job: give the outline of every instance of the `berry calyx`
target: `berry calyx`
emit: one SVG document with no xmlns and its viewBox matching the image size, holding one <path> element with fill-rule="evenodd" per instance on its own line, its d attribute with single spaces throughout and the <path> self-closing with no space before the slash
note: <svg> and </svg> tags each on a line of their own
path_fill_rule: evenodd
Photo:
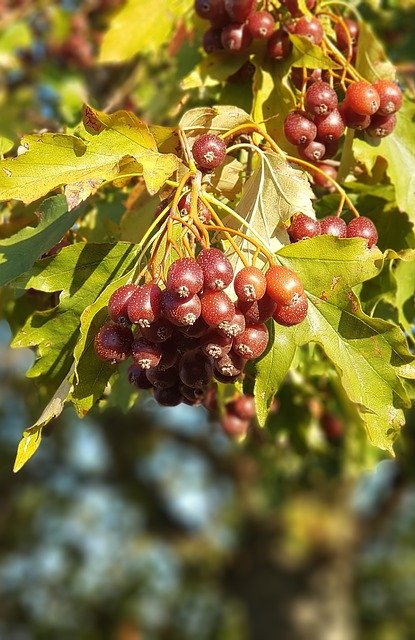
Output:
<svg viewBox="0 0 415 640">
<path fill-rule="evenodd" d="M 213 134 L 204 134 L 197 138 L 193 145 L 192 150 L 193 158 L 198 168 L 202 170 L 211 170 L 216 168 L 223 163 L 226 153 L 226 143 L 220 138 Z"/>
<path fill-rule="evenodd" d="M 289 305 L 304 293 L 304 288 L 300 279 L 294 271 L 282 265 L 273 265 L 266 271 L 267 289 L 267 293 L 272 300 L 278 304 Z"/>
<path fill-rule="evenodd" d="M 361 237 L 365 239 L 367 243 L 368 248 L 370 248 L 376 244 L 378 239 L 378 235 L 377 230 L 373 222 L 368 218 L 364 216 L 360 216 L 352 219 L 347 226 L 347 238 Z"/>
<path fill-rule="evenodd" d="M 151 342 L 140 336 L 134 340 L 131 351 L 134 362 L 143 369 L 145 370 L 156 367 L 159 363 L 163 353 L 160 345 Z"/>
<path fill-rule="evenodd" d="M 187 327 L 194 324 L 201 314 L 201 302 L 198 295 L 194 295 L 188 298 L 180 298 L 173 294 L 167 290 L 162 292 L 161 303 L 162 312 L 165 318 L 175 325 Z"/>
</svg>

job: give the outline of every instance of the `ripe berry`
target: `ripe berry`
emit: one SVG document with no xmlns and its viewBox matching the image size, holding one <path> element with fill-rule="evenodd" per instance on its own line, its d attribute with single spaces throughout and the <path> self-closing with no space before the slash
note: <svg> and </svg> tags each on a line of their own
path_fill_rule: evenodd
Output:
<svg viewBox="0 0 415 640">
<path fill-rule="evenodd" d="M 216 23 L 226 22 L 227 18 L 224 5 L 224 0 L 195 0 L 194 8 L 197 15 L 201 18 Z"/>
<path fill-rule="evenodd" d="M 204 276 L 204 289 L 223 290 L 232 282 L 234 274 L 232 266 L 230 262 L 220 250 L 215 248 L 208 249 L 202 249 L 197 257 L 197 261 L 202 269 Z"/>
<path fill-rule="evenodd" d="M 207 356 L 215 359 L 219 359 L 224 355 L 229 352 L 232 347 L 232 337 L 225 336 L 216 330 L 210 330 L 201 340 L 201 344 L 203 353 Z"/>
<path fill-rule="evenodd" d="M 312 173 L 313 179 L 315 184 L 325 189 L 330 190 L 334 189 L 333 183 L 329 179 L 329 178 L 317 171 Z M 333 166 L 329 164 L 321 163 L 316 163 L 316 167 L 335 180 L 337 176 L 337 169 Z"/>
<path fill-rule="evenodd" d="M 260 11 L 250 15 L 247 21 L 247 27 L 251 35 L 255 39 L 268 39 L 274 31 L 275 25 L 275 21 L 271 13 L 267 11 Z"/>
<path fill-rule="evenodd" d="M 318 19 L 314 17 L 310 18 L 303 16 L 295 23 L 292 30 L 294 34 L 301 36 L 306 37 L 313 43 L 316 45 L 320 45 L 323 39 L 324 35 L 324 31 L 322 26 Z"/>
<path fill-rule="evenodd" d="M 378 114 L 386 116 L 397 112 L 401 108 L 403 100 L 402 92 L 398 85 L 394 81 L 383 79 L 385 80 L 379 80 L 373 84 L 380 97 L 380 105 L 378 110 Z"/>
<path fill-rule="evenodd" d="M 186 257 L 177 260 L 169 266 L 167 276 L 166 287 L 168 291 L 181 298 L 186 299 L 196 294 L 202 289 L 204 280 L 203 276 L 203 272 L 200 266 L 195 259 Z"/>
<path fill-rule="evenodd" d="M 173 367 L 166 370 L 159 370 L 155 368 L 150 369 L 146 371 L 146 375 L 150 383 L 156 388 L 161 389 L 165 389 L 173 387 L 179 383 L 180 381 L 177 367 Z"/>
<path fill-rule="evenodd" d="M 204 401 L 206 394 L 206 390 L 201 388 L 197 388 L 188 387 L 187 385 L 181 384 L 179 388 L 184 400 L 184 402 L 188 401 L 190 405 L 200 404 Z"/>
<path fill-rule="evenodd" d="M 232 338 L 240 334 L 245 328 L 246 323 L 245 321 L 245 317 L 241 311 L 237 308 L 235 308 L 235 312 L 233 317 L 229 321 L 225 321 L 221 322 L 218 326 L 218 332 L 223 335 Z"/>
<path fill-rule="evenodd" d="M 308 89 L 305 95 L 305 105 L 306 111 L 313 115 L 323 115 L 329 113 L 338 106 L 338 102 L 337 95 L 333 88 L 328 83 L 321 81 L 316 81 Z"/>
<path fill-rule="evenodd" d="M 308 310 L 308 300 L 305 294 L 303 294 L 296 299 L 295 301 L 288 305 L 277 305 L 273 315 L 274 321 L 283 326 L 292 326 L 301 323 L 306 317 Z"/>
<path fill-rule="evenodd" d="M 300 8 L 299 9 L 299 4 L 298 0 L 282 0 L 281 2 L 287 9 L 292 15 L 294 17 L 298 17 L 304 14 Z M 310 11 L 315 7 L 316 0 L 306 0 L 306 6 Z"/>
<path fill-rule="evenodd" d="M 317 132 L 316 136 L 319 141 L 325 144 L 339 140 L 344 133 L 345 127 L 341 114 L 338 109 L 335 109 L 327 115 L 323 116 L 315 116 L 315 124 L 317 127 Z"/>
<path fill-rule="evenodd" d="M 244 23 L 248 19 L 249 15 L 253 12 L 255 8 L 256 0 L 224 0 L 225 9 L 231 20 L 237 23 Z"/>
<path fill-rule="evenodd" d="M 284 122 L 284 132 L 285 136 L 290 143 L 296 145 L 304 145 L 308 144 L 314 140 L 317 134 L 317 128 L 313 121 L 309 118 L 305 112 L 299 111 L 293 111 L 289 113 Z"/>
<path fill-rule="evenodd" d="M 113 322 L 123 325 L 127 325 L 131 324 L 127 311 L 128 303 L 131 297 L 138 287 L 134 284 L 129 284 L 121 286 L 111 296 L 108 303 L 108 314 Z"/>
<path fill-rule="evenodd" d="M 368 248 L 370 248 L 377 243 L 378 237 L 377 229 L 373 223 L 369 218 L 362 216 L 353 219 L 348 223 L 347 228 L 347 238 L 360 237 L 366 239 Z"/>
<path fill-rule="evenodd" d="M 371 136 L 371 137 L 380 138 L 386 137 L 392 133 L 396 125 L 396 114 L 393 113 L 389 115 L 381 115 L 377 113 L 372 116 L 371 121 L 369 125 L 366 130 L 367 134 Z"/>
<path fill-rule="evenodd" d="M 286 305 L 291 303 L 304 293 L 304 288 L 300 279 L 294 271 L 282 265 L 272 265 L 266 273 L 267 287 L 267 294 L 278 304 L 284 304 Z"/>
<path fill-rule="evenodd" d="M 179 213 L 181 217 L 185 217 L 190 214 L 191 206 L 191 191 L 181 196 L 178 202 L 178 207 Z M 203 203 L 199 198 L 197 204 L 197 210 L 198 218 L 205 224 L 209 224 L 211 219 L 211 215 L 210 211 Z"/>
<path fill-rule="evenodd" d="M 344 52 L 349 50 L 349 46 L 353 48 L 357 43 L 359 32 L 359 26 L 357 22 L 348 18 L 343 18 L 344 25 L 337 21 L 335 29 L 336 36 L 337 46 L 339 50 Z"/>
<path fill-rule="evenodd" d="M 291 223 L 287 230 L 292 242 L 295 242 L 320 235 L 320 224 L 318 220 L 315 220 L 304 214 L 300 213 L 293 216 Z"/>
<path fill-rule="evenodd" d="M 132 356 L 135 363 L 143 369 L 148 369 L 156 367 L 160 362 L 162 355 L 162 349 L 160 345 L 151 342 L 140 336 L 135 339 L 132 345 Z"/>
<path fill-rule="evenodd" d="M 214 134 L 204 134 L 197 138 L 192 147 L 192 154 L 197 167 L 202 170 L 212 170 L 219 166 L 223 163 L 226 153 L 226 145 L 224 141 Z"/>
<path fill-rule="evenodd" d="M 173 327 L 171 323 L 165 318 L 161 317 L 156 320 L 148 327 L 141 327 L 140 332 L 143 337 L 152 342 L 157 343 L 165 342 L 167 340 L 172 336 L 173 331 Z"/>
<path fill-rule="evenodd" d="M 380 103 L 380 97 L 375 87 L 368 82 L 364 81 L 358 81 L 349 85 L 346 92 L 346 97 L 348 104 L 352 110 L 361 115 L 372 115 L 379 109 Z"/>
<path fill-rule="evenodd" d="M 246 24 L 232 23 L 224 27 L 221 34 L 221 41 L 223 48 L 227 51 L 234 53 L 238 53 L 248 48 L 252 42 L 252 36 Z"/>
<path fill-rule="evenodd" d="M 267 54 L 270 58 L 279 60 L 284 59 L 291 53 L 293 46 L 286 31 L 282 29 L 278 29 L 272 33 L 267 43 Z"/>
<path fill-rule="evenodd" d="M 222 29 L 212 27 L 205 31 L 202 38 L 202 46 L 205 52 L 208 54 L 216 53 L 218 51 L 223 50 L 221 38 L 221 33 Z"/>
<path fill-rule="evenodd" d="M 237 376 L 241 374 L 244 368 L 246 361 L 242 356 L 232 350 L 230 352 L 215 362 L 215 370 L 219 372 L 222 376 L 226 376 L 226 378 Z"/>
<path fill-rule="evenodd" d="M 263 323 L 270 319 L 275 309 L 276 304 L 266 293 L 260 300 L 252 302 L 245 302 L 238 300 L 238 308 L 244 316 L 246 323 Z"/>
<path fill-rule="evenodd" d="M 178 351 L 174 339 L 160 345 L 161 349 L 161 358 L 157 366 L 157 370 L 163 371 L 169 369 L 175 365 L 176 365 L 180 355 Z"/>
<path fill-rule="evenodd" d="M 240 418 L 234 414 L 226 411 L 222 416 L 221 425 L 226 434 L 231 437 L 240 437 L 245 436 L 248 430 L 249 426 L 249 420 L 245 420 Z"/>
<path fill-rule="evenodd" d="M 324 144 L 316 140 L 314 140 L 308 144 L 304 146 L 301 145 L 297 147 L 298 152 L 300 156 L 307 160 L 311 162 L 316 162 L 324 158 L 326 154 L 326 148 Z"/>
<path fill-rule="evenodd" d="M 349 128 L 361 130 L 366 129 L 369 125 L 371 120 L 370 117 L 371 116 L 359 114 L 352 110 L 346 99 L 345 101 L 340 105 L 339 110 L 344 123 Z"/>
<path fill-rule="evenodd" d="M 109 322 L 101 327 L 95 337 L 94 346 L 96 354 L 99 358 L 112 364 L 126 360 L 131 354 L 131 348 L 133 341 L 133 335 L 131 329 L 126 326 L 116 324 Z"/>
<path fill-rule="evenodd" d="M 187 351 L 181 358 L 179 365 L 179 376 L 182 382 L 189 387 L 196 388 L 205 387 L 210 383 L 213 376 L 213 367 L 209 358 L 199 351 Z"/>
<path fill-rule="evenodd" d="M 231 321 L 235 314 L 235 306 L 234 304 L 224 291 L 218 291 L 206 290 L 201 296 L 201 315 L 202 317 L 208 325 L 216 327 L 222 323 Z"/>
<path fill-rule="evenodd" d="M 153 386 L 146 375 L 146 371 L 143 368 L 136 364 L 129 365 L 128 374 L 128 378 L 129 382 L 138 388 L 143 390 L 147 389 L 151 389 Z"/>
<path fill-rule="evenodd" d="M 252 395 L 245 394 L 241 394 L 225 405 L 226 411 L 236 416 L 242 420 L 251 420 L 256 415 L 255 401 Z"/>
<path fill-rule="evenodd" d="M 158 319 L 161 313 L 161 290 L 156 284 L 150 283 L 141 286 L 135 291 L 129 300 L 127 308 L 128 316 L 130 320 L 133 324 L 137 324 L 141 327 L 147 327 L 157 319 Z"/>
<path fill-rule="evenodd" d="M 347 226 L 343 219 L 336 216 L 327 216 L 320 220 L 320 227 L 322 235 L 329 235 L 334 236 L 339 238 L 343 238 L 347 237 Z"/>
<path fill-rule="evenodd" d="M 178 406 L 183 400 L 182 395 L 178 386 L 174 386 L 166 389 L 159 388 L 155 388 L 153 394 L 154 398 L 160 406 L 171 407 Z"/>
<path fill-rule="evenodd" d="M 179 298 L 167 290 L 162 292 L 161 303 L 162 312 L 165 318 L 169 320 L 173 324 L 179 326 L 186 326 L 193 325 L 201 313 L 201 303 L 198 294 L 188 298 Z"/>
<path fill-rule="evenodd" d="M 268 344 L 269 338 L 268 330 L 265 324 L 248 324 L 242 333 L 235 337 L 233 344 L 233 350 L 244 358 L 248 360 L 256 359 L 262 355 L 266 349 Z"/>
<path fill-rule="evenodd" d="M 266 290 L 266 279 L 264 274 L 259 268 L 252 266 L 242 268 L 236 275 L 234 281 L 234 289 L 236 294 L 239 299 L 247 302 L 251 302 L 262 298 Z"/>
<path fill-rule="evenodd" d="M 328 412 L 324 412 L 320 419 L 320 424 L 323 431 L 326 437 L 329 442 L 334 443 L 339 442 L 344 434 L 344 424 L 338 417 L 333 414 Z"/>
</svg>

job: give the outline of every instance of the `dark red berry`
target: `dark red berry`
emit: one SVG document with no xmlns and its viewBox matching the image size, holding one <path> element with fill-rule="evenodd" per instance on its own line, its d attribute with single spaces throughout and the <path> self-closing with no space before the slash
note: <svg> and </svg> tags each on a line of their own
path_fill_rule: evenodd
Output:
<svg viewBox="0 0 415 640">
<path fill-rule="evenodd" d="M 173 332 L 173 327 L 171 323 L 166 319 L 161 317 L 156 320 L 148 327 L 141 327 L 140 332 L 143 337 L 152 342 L 159 343 L 164 342 L 170 338 Z"/>
<path fill-rule="evenodd" d="M 312 173 L 315 184 L 325 189 L 330 190 L 334 190 L 333 182 L 329 179 L 330 177 L 334 180 L 336 180 L 337 174 L 337 169 L 333 165 L 322 163 L 316 163 L 316 167 L 321 171 L 316 171 Z M 324 174 L 320 173 L 322 170 Z"/>
<path fill-rule="evenodd" d="M 222 291 L 217 291 L 207 290 L 200 296 L 201 304 L 201 315 L 208 325 L 216 327 L 222 323 L 231 321 L 235 314 L 235 306 L 234 304 L 226 293 Z"/>
<path fill-rule="evenodd" d="M 108 303 L 108 313 L 112 321 L 122 325 L 127 325 L 131 324 L 127 311 L 128 303 L 131 297 L 138 287 L 134 284 L 126 284 L 117 289 L 111 296 Z"/>
<path fill-rule="evenodd" d="M 282 29 L 278 29 L 272 33 L 267 43 L 267 54 L 269 58 L 280 60 L 287 58 L 291 52 L 293 47 L 292 42 L 290 41 L 288 33 Z"/>
<path fill-rule="evenodd" d="M 228 375 L 221 373 L 216 367 L 214 370 L 214 377 L 217 381 L 222 383 L 225 384 L 230 384 L 235 382 L 239 380 L 240 376 L 240 373 L 233 375 Z"/>
<path fill-rule="evenodd" d="M 238 23 L 244 23 L 248 18 L 250 14 L 255 10 L 256 0 L 224 0 L 225 9 L 231 21 Z"/>
<path fill-rule="evenodd" d="M 230 377 L 239 376 L 242 372 L 246 363 L 245 359 L 237 353 L 232 350 L 221 358 L 215 361 L 215 370 L 219 372 L 223 376 Z"/>
<path fill-rule="evenodd" d="M 313 141 L 317 134 L 317 128 L 313 121 L 309 118 L 305 112 L 299 111 L 294 111 L 289 113 L 284 122 L 284 132 L 285 136 L 290 143 L 297 146 L 300 145 L 306 145 Z"/>
<path fill-rule="evenodd" d="M 343 238 L 347 237 L 347 226 L 343 219 L 336 216 L 326 216 L 320 220 L 320 227 L 322 235 L 329 235 L 334 236 L 339 238 Z"/>
<path fill-rule="evenodd" d="M 393 113 L 389 115 L 381 115 L 377 113 L 372 116 L 371 121 L 369 125 L 366 130 L 366 133 L 370 136 L 376 138 L 382 138 L 387 136 L 391 134 L 395 128 L 397 119 L 395 114 Z"/>
<path fill-rule="evenodd" d="M 252 266 L 242 268 L 236 275 L 234 281 L 234 289 L 237 296 L 241 301 L 251 302 L 262 298 L 266 290 L 266 279 L 264 274 L 259 268 Z"/>
<path fill-rule="evenodd" d="M 390 80 L 383 79 L 376 82 L 373 85 L 379 95 L 380 101 L 380 105 L 378 111 L 379 115 L 387 116 L 397 112 L 402 107 L 403 97 L 402 91 L 396 83 Z"/>
<path fill-rule="evenodd" d="M 155 400 L 162 406 L 169 407 L 173 407 L 179 405 L 183 400 L 182 395 L 178 386 L 175 386 L 164 389 L 162 388 L 155 388 L 153 394 Z"/>
<path fill-rule="evenodd" d="M 216 53 L 218 51 L 223 50 L 223 47 L 221 38 L 222 28 L 217 28 L 212 27 L 205 31 L 202 38 L 202 44 L 204 51 L 208 54 Z"/>
<path fill-rule="evenodd" d="M 324 158 L 326 153 L 326 148 L 324 144 L 316 140 L 314 140 L 308 144 L 304 146 L 301 145 L 297 147 L 298 152 L 300 156 L 307 160 L 311 162 L 316 162 Z"/>
<path fill-rule="evenodd" d="M 233 317 L 229 321 L 225 321 L 221 322 L 218 326 L 218 332 L 225 336 L 232 338 L 240 334 L 245 328 L 246 323 L 245 318 L 242 312 L 237 308 L 235 308 L 235 312 Z"/>
<path fill-rule="evenodd" d="M 186 217 L 190 214 L 191 208 L 191 192 L 189 192 L 183 195 L 182 195 L 178 202 L 178 207 L 179 213 L 181 217 Z M 209 210 L 203 203 L 199 198 L 197 205 L 197 211 L 198 217 L 204 224 L 208 224 L 211 219 L 211 214 Z"/>
<path fill-rule="evenodd" d="M 179 388 L 185 402 L 187 400 L 191 405 L 200 404 L 204 401 L 206 394 L 206 390 L 202 388 L 197 388 L 188 387 L 187 385 L 181 384 Z"/>
<path fill-rule="evenodd" d="M 275 22 L 274 18 L 270 12 L 266 11 L 260 11 L 254 13 L 250 15 L 247 21 L 247 26 L 249 31 L 251 35 L 254 39 L 268 39 L 272 34 L 274 30 L 275 26 Z"/>
<path fill-rule="evenodd" d="M 278 304 L 289 304 L 296 300 L 300 296 L 304 293 L 304 288 L 300 279 L 294 271 L 282 265 L 273 265 L 266 271 L 267 289 L 267 294 Z"/>
<path fill-rule="evenodd" d="M 201 316 L 199 316 L 193 325 L 187 326 L 178 326 L 177 329 L 186 336 L 194 338 L 198 338 L 206 334 L 210 329 L 209 325 L 205 322 Z"/>
<path fill-rule="evenodd" d="M 221 290 L 225 289 L 232 281 L 234 276 L 232 265 L 226 256 L 219 249 L 213 248 L 208 249 L 202 249 L 197 257 L 197 261 L 202 269 L 204 276 L 204 289 Z"/>
<path fill-rule="evenodd" d="M 193 325 L 201 313 L 201 303 L 198 294 L 188 298 L 179 298 L 167 290 L 162 292 L 161 303 L 162 312 L 165 318 L 175 325 L 180 326 L 186 326 Z"/>
<path fill-rule="evenodd" d="M 179 376 L 182 382 L 189 387 L 196 388 L 202 388 L 206 386 L 210 383 L 213 376 L 213 367 L 209 358 L 199 351 L 189 351 L 183 354 L 179 363 Z"/>
<path fill-rule="evenodd" d="M 178 329 L 177 331 L 173 333 L 172 339 L 178 351 L 182 354 L 188 351 L 196 349 L 200 346 L 200 339 L 190 336 Z"/>
<path fill-rule="evenodd" d="M 152 383 L 147 378 L 146 371 L 136 364 L 129 365 L 128 374 L 128 378 L 129 382 L 138 388 L 144 390 L 149 389 L 153 387 Z"/>
<path fill-rule="evenodd" d="M 305 95 L 305 109 L 312 115 L 324 115 L 329 113 L 338 106 L 338 102 L 337 95 L 333 88 L 328 83 L 321 81 L 316 81 L 308 89 Z"/>
<path fill-rule="evenodd" d="M 347 226 L 347 237 L 350 238 L 357 237 L 361 237 L 365 239 L 369 248 L 376 244 L 378 239 L 378 235 L 377 230 L 374 224 L 369 218 L 362 216 L 351 219 Z"/>
<path fill-rule="evenodd" d="M 94 344 L 95 352 L 98 357 L 113 364 L 120 362 L 128 358 L 131 354 L 131 348 L 133 341 L 133 335 L 131 329 L 127 326 L 116 324 L 109 322 L 101 327 L 95 337 Z"/>
<path fill-rule="evenodd" d="M 339 140 L 344 133 L 345 129 L 345 125 L 341 114 L 338 109 L 335 109 L 327 115 L 323 116 L 315 116 L 315 124 L 317 127 L 317 131 L 316 138 L 324 144 L 333 142 Z"/>
<path fill-rule="evenodd" d="M 223 48 L 227 51 L 234 53 L 238 53 L 248 48 L 252 42 L 252 36 L 246 24 L 232 23 L 224 27 L 221 34 L 221 41 Z"/>
<path fill-rule="evenodd" d="M 252 302 L 245 302 L 238 300 L 237 307 L 244 316 L 246 323 L 263 323 L 271 318 L 277 304 L 266 293 L 260 300 Z"/>
<path fill-rule="evenodd" d="M 204 354 L 209 357 L 216 359 L 218 359 L 230 351 L 233 341 L 232 337 L 225 336 L 216 330 L 210 330 L 201 340 L 201 347 Z"/>
<path fill-rule="evenodd" d="M 202 170 L 211 170 L 216 168 L 223 163 L 226 153 L 226 143 L 220 138 L 213 134 L 204 134 L 197 138 L 192 147 L 192 154 L 197 167 Z"/>
<path fill-rule="evenodd" d="M 358 114 L 371 116 L 379 109 L 380 103 L 380 97 L 375 87 L 366 81 L 358 81 L 349 85 L 346 92 L 346 99 L 350 108 Z"/>
<path fill-rule="evenodd" d="M 371 116 L 358 114 L 350 108 L 350 107 L 347 101 L 345 99 L 339 108 L 340 113 L 345 125 L 350 128 L 355 129 L 361 130 L 366 129 L 369 125 L 371 120 L 370 117 Z"/>
<path fill-rule="evenodd" d="M 322 430 L 326 437 L 329 442 L 333 443 L 337 443 L 341 440 L 344 433 L 344 425 L 342 421 L 338 417 L 333 414 L 328 412 L 324 412 L 320 419 L 320 423 Z"/>
<path fill-rule="evenodd" d="M 357 22 L 351 19 L 347 18 L 343 18 L 341 22 L 337 22 L 335 29 L 336 36 L 337 46 L 339 50 L 344 52 L 351 51 L 356 44 L 358 39 L 359 33 L 359 26 Z"/>
<path fill-rule="evenodd" d="M 194 295 L 202 289 L 204 279 L 202 269 L 195 259 L 186 257 L 177 260 L 171 264 L 168 270 L 166 284 L 167 290 L 179 297 L 185 299 Z"/>
<path fill-rule="evenodd" d="M 324 35 L 324 31 L 322 26 L 320 22 L 317 18 L 313 17 L 309 18 L 305 16 L 303 16 L 296 22 L 292 29 L 293 33 L 300 36 L 307 37 L 310 41 L 316 45 L 320 45 L 323 40 Z"/>
<path fill-rule="evenodd" d="M 180 379 L 178 373 L 178 367 L 173 367 L 166 370 L 159 370 L 155 368 L 146 370 L 146 375 L 150 383 L 156 388 L 161 389 L 165 389 L 173 387 L 180 383 Z"/>
<path fill-rule="evenodd" d="M 253 77 L 255 73 L 255 67 L 248 59 L 236 72 L 227 77 L 226 82 L 232 84 L 239 84 L 243 83 L 252 82 Z"/>
<path fill-rule="evenodd" d="M 308 310 L 308 299 L 304 293 L 289 305 L 277 305 L 273 315 L 274 321 L 283 326 L 292 326 L 301 323 L 306 317 Z"/>
<path fill-rule="evenodd" d="M 233 350 L 244 358 L 248 360 L 256 359 L 263 354 L 267 347 L 269 339 L 269 335 L 267 327 L 265 324 L 247 324 L 244 332 L 235 337 L 233 344 Z"/>
<path fill-rule="evenodd" d="M 158 319 L 161 313 L 161 290 L 156 284 L 150 283 L 139 287 L 129 300 L 127 309 L 129 318 L 132 323 L 137 324 L 141 327 L 147 327 L 157 319 Z"/>
<path fill-rule="evenodd" d="M 221 424 L 223 429 L 228 436 L 233 437 L 240 437 L 245 436 L 248 430 L 249 426 L 249 420 L 245 420 L 240 418 L 234 414 L 225 411 L 222 417 Z"/>
<path fill-rule="evenodd" d="M 162 355 L 162 347 L 158 344 L 152 343 L 139 335 L 134 341 L 132 345 L 132 356 L 135 363 L 143 369 L 148 369 L 156 367 L 159 363 Z"/>
<path fill-rule="evenodd" d="M 252 395 L 244 394 L 240 394 L 235 398 L 231 401 L 225 405 L 226 411 L 235 415 L 242 420 L 251 420 L 256 414 L 255 400 Z"/>
<path fill-rule="evenodd" d="M 320 235 L 320 222 L 304 214 L 300 213 L 293 216 L 291 223 L 287 230 L 292 242 L 314 237 Z"/>
<path fill-rule="evenodd" d="M 157 366 L 157 370 L 163 371 L 169 369 L 175 365 L 178 361 L 180 355 L 174 340 L 170 340 L 161 345 L 161 358 Z"/>
<path fill-rule="evenodd" d="M 225 9 L 224 4 L 224 0 L 195 0 L 194 8 L 197 15 L 201 18 L 216 23 L 220 22 L 226 23 L 227 18 Z"/>
</svg>

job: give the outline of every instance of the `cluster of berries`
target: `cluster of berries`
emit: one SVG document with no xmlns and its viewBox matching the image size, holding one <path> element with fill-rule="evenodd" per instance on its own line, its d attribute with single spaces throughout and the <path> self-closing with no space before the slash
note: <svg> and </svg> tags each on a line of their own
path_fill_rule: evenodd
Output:
<svg viewBox="0 0 415 640">
<path fill-rule="evenodd" d="M 168 269 L 165 290 L 153 282 L 141 285 L 127 284 L 115 291 L 109 300 L 108 311 L 111 320 L 98 331 L 95 340 L 95 351 L 99 358 L 112 363 L 118 363 L 132 356 L 134 362 L 129 369 L 129 380 L 140 389 L 153 389 L 154 396 L 161 405 L 171 406 L 183 402 L 197 404 L 214 378 L 222 382 L 234 382 L 241 374 L 247 361 L 260 357 L 268 347 L 269 333 L 265 322 L 271 318 L 279 324 L 289 326 L 303 321 L 307 314 L 308 304 L 301 281 L 293 271 L 281 265 L 271 265 L 265 273 L 255 266 L 244 267 L 235 274 L 228 258 L 218 248 L 205 248 L 200 251 L 197 258 L 183 257 L 172 263 Z M 234 303 L 224 289 L 233 285 L 237 299 Z M 136 325 L 134 334 L 130 325 Z"/>
<path fill-rule="evenodd" d="M 293 216 L 288 231 L 291 241 L 295 242 L 320 235 L 331 235 L 340 238 L 353 238 L 360 237 L 365 239 L 368 249 L 376 245 L 378 238 L 376 227 L 370 219 L 364 216 L 360 216 L 352 219 L 348 224 L 341 218 L 337 216 L 330 215 L 318 220 L 313 219 L 301 213 Z"/>
<path fill-rule="evenodd" d="M 322 80 L 315 80 L 309 86 L 304 97 L 304 109 L 297 109 L 289 113 L 284 122 L 284 133 L 287 140 L 297 147 L 299 156 L 326 171 L 328 166 L 320 162 L 336 154 L 339 142 L 347 127 L 364 131 L 373 138 L 382 138 L 392 133 L 396 123 L 396 112 L 402 107 L 402 92 L 395 82 L 388 80 L 379 80 L 373 84 L 362 80 L 350 83 L 347 88 L 343 101 L 339 104 L 337 92 L 330 84 Z"/>
</svg>

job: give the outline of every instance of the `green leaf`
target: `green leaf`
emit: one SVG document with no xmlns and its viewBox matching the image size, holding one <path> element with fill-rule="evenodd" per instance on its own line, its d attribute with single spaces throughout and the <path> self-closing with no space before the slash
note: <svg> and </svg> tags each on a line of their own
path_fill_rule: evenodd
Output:
<svg viewBox="0 0 415 640">
<path fill-rule="evenodd" d="M 195 88 L 215 86 L 221 83 L 240 69 L 242 65 L 249 57 L 248 53 L 244 56 L 233 56 L 225 52 L 220 51 L 204 57 L 201 61 L 183 80 L 181 84 L 184 91 Z"/>
<path fill-rule="evenodd" d="M 176 22 L 193 6 L 193 0 L 159 0 L 155 2 L 151 0 L 128 0 L 119 12 L 115 14 L 102 40 L 99 58 L 99 63 L 117 63 L 124 62 L 139 53 L 156 52 L 171 39 Z"/>
<path fill-rule="evenodd" d="M 314 44 L 306 37 L 300 36 L 293 34 L 289 34 L 289 38 L 293 44 L 293 50 L 289 60 L 290 64 L 295 67 L 304 67 L 312 69 L 335 69 L 340 68 L 341 65 L 333 61 L 333 60 L 323 53 L 321 47 Z"/>
<path fill-rule="evenodd" d="M 361 21 L 359 28 L 359 33 L 356 62 L 356 68 L 362 76 L 370 82 L 374 82 L 381 78 L 394 80 L 396 75 L 396 70 L 393 64 L 388 60 L 384 49 L 381 43 L 376 37 L 370 26 L 365 21 Z"/>
<path fill-rule="evenodd" d="M 374 168 L 379 157 L 387 162 L 386 172 L 395 189 L 397 207 L 407 212 L 411 219 L 415 221 L 415 130 L 414 126 L 415 104 L 407 98 L 402 108 L 397 115 L 397 124 L 393 133 L 379 141 L 367 136 L 362 140 L 355 138 L 353 142 L 353 152 L 357 161 L 362 163 L 370 173 Z"/>
<path fill-rule="evenodd" d="M 137 175 L 142 173 L 149 192 L 156 193 L 179 164 L 178 158 L 172 154 L 159 154 L 155 140 L 147 125 L 130 112 L 119 111 L 111 115 L 104 114 L 86 106 L 84 120 L 88 131 L 83 131 L 84 139 L 71 135 L 56 133 L 48 133 L 25 136 L 21 142 L 28 148 L 27 152 L 15 158 L 9 158 L 0 162 L 0 193 L 4 200 L 16 198 L 26 203 L 34 201 L 60 186 L 65 185 L 69 208 L 73 208 L 97 189 L 100 184 L 123 174 L 122 161 L 127 161 Z"/>
<path fill-rule="evenodd" d="M 292 339 L 292 331 L 286 328 L 279 326 L 272 322 L 269 328 L 270 336 L 270 340 L 268 348 L 265 354 L 260 360 L 255 363 L 255 379 L 254 394 L 256 407 L 257 417 L 260 426 L 264 426 L 272 399 L 287 375 L 297 350 L 297 346 Z"/>
<path fill-rule="evenodd" d="M 185 131 L 187 136 L 190 140 L 206 131 L 214 131 L 218 133 L 222 133 L 240 125 L 253 122 L 251 118 L 245 111 L 237 107 L 225 105 L 216 105 L 211 107 L 201 107 L 192 109 L 186 112 L 180 120 L 179 127 Z"/>
<path fill-rule="evenodd" d="M 0 157 L 1 157 L 13 148 L 14 144 L 13 140 L 10 140 L 9 138 L 2 136 L 0 136 Z"/>
<path fill-rule="evenodd" d="M 68 211 L 66 199 L 62 194 L 47 199 L 40 205 L 38 214 L 39 222 L 36 227 L 26 227 L 11 237 L 0 241 L 0 286 L 8 283 L 15 278 L 29 270 L 40 256 L 57 244 L 64 234 L 75 222 L 79 215 L 79 211 Z"/>
<path fill-rule="evenodd" d="M 296 271 L 301 277 L 309 299 L 309 314 L 303 323 L 289 329 L 295 344 L 299 346 L 313 341 L 320 345 L 339 373 L 340 381 L 349 399 L 355 404 L 372 443 L 380 448 L 392 452 L 392 445 L 400 427 L 404 422 L 402 407 L 408 406 L 408 397 L 399 375 L 411 364 L 413 369 L 414 356 L 408 351 L 405 339 L 399 328 L 391 323 L 365 315 L 362 311 L 358 299 L 350 288 L 378 274 L 383 264 L 382 256 L 377 249 L 368 250 L 361 239 L 343 240 L 326 237 L 319 237 L 284 247 L 278 254 L 278 258 L 283 264 Z"/>
</svg>

